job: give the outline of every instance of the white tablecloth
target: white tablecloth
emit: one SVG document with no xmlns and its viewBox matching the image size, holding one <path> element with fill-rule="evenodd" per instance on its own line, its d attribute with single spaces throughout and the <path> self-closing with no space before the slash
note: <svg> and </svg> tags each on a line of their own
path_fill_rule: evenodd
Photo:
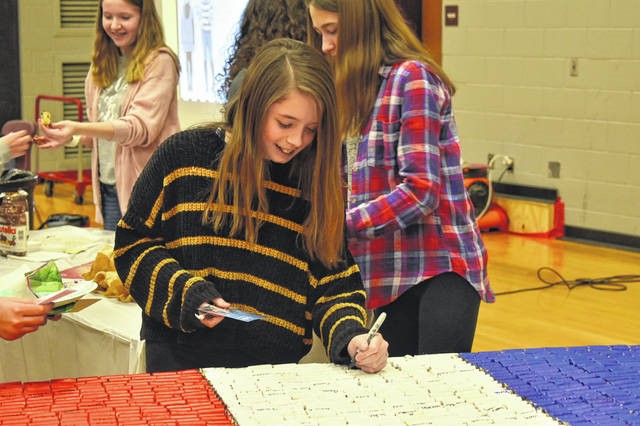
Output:
<svg viewBox="0 0 640 426">
<path fill-rule="evenodd" d="M 58 378 L 136 373 L 145 371 L 144 344 L 139 337 L 141 310 L 136 303 L 124 303 L 92 294 L 84 297 L 101 299 L 79 312 L 63 314 L 59 321 L 50 321 L 44 327 L 15 341 L 8 342 L 0 339 L 0 382 L 17 381 L 40 381 Z M 62 229 L 53 228 L 46 231 L 33 231 L 29 241 L 34 240 L 36 249 L 29 251 L 26 259 L 0 258 L 0 278 L 21 266 L 36 267 L 43 263 L 40 254 L 52 252 L 52 246 L 38 245 L 40 241 L 55 240 L 59 250 L 68 244 L 63 241 L 68 237 L 58 238 L 61 233 L 66 232 L 67 236 L 72 235 L 80 252 L 72 254 L 63 252 L 59 255 L 51 254 L 60 269 L 81 265 L 94 259 L 97 252 L 106 244 L 112 244 L 113 234 L 101 230 L 84 228 Z M 78 246 L 77 241 L 82 241 L 85 246 Z"/>
</svg>

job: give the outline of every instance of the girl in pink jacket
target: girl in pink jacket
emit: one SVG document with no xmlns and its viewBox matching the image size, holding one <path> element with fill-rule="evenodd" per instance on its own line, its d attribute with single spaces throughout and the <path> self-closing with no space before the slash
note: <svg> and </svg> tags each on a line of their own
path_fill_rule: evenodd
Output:
<svg viewBox="0 0 640 426">
<path fill-rule="evenodd" d="M 105 229 L 113 231 L 126 209 L 134 183 L 153 152 L 163 140 L 180 130 L 177 107 L 177 89 L 179 66 L 178 58 L 165 43 L 162 26 L 153 1 L 133 0 L 100 0 L 91 67 L 85 82 L 85 93 L 88 122 L 63 120 L 46 126 L 38 123 L 43 136 L 40 140 L 39 148 L 55 148 L 63 145 L 73 146 L 79 143 L 92 147 L 92 178 L 93 198 L 96 209 L 96 222 L 103 223 Z"/>
</svg>

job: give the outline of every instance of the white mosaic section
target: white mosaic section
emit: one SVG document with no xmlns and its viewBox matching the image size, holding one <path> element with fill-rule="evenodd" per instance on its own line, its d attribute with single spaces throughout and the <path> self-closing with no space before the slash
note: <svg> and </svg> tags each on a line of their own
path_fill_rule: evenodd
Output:
<svg viewBox="0 0 640 426">
<path fill-rule="evenodd" d="M 442 354 L 411 357 L 391 358 L 383 371 L 372 375 L 332 364 L 294 364 L 257 366 L 239 369 L 211 368 L 202 371 L 240 426 L 249 425 L 429 425 L 433 424 L 442 425 L 556 425 L 560 423 L 504 387 L 487 374 L 453 354 Z"/>
</svg>

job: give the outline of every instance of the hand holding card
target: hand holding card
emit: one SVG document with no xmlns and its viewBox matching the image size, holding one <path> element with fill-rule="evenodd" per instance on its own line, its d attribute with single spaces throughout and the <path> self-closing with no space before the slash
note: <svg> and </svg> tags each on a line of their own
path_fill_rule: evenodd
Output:
<svg viewBox="0 0 640 426">
<path fill-rule="evenodd" d="M 96 288 L 97 283 L 91 281 L 62 279 L 60 272 L 55 263 L 51 261 L 38 268 L 25 274 L 26 282 L 28 288 L 38 300 L 40 304 L 54 303 L 55 309 L 50 313 L 52 314 L 65 312 L 73 309 L 75 302 Z"/>
<path fill-rule="evenodd" d="M 197 318 L 202 319 L 209 315 L 216 315 L 230 318 L 246 322 L 250 322 L 256 320 L 263 319 L 264 316 L 257 314 L 245 311 L 235 308 L 230 308 L 226 309 L 215 306 L 216 305 L 207 304 L 200 307 L 196 316 Z"/>
<path fill-rule="evenodd" d="M 75 292 L 75 289 L 71 288 L 65 288 L 53 293 L 49 293 L 48 295 L 38 298 L 38 304 L 43 304 L 54 303 L 59 300 L 64 298 L 66 296 Z"/>
</svg>

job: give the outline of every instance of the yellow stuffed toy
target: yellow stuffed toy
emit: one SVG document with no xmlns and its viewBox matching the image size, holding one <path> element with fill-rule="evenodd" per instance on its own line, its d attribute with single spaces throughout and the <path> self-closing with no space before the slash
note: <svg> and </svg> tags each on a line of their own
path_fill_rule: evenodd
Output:
<svg viewBox="0 0 640 426">
<path fill-rule="evenodd" d="M 97 253 L 96 258 L 92 264 L 90 270 L 82 275 L 84 280 L 93 280 L 99 285 L 94 292 L 111 298 L 115 298 L 122 302 L 135 302 L 128 291 L 123 285 L 116 271 L 113 258 L 113 247 L 107 246 Z"/>
</svg>

